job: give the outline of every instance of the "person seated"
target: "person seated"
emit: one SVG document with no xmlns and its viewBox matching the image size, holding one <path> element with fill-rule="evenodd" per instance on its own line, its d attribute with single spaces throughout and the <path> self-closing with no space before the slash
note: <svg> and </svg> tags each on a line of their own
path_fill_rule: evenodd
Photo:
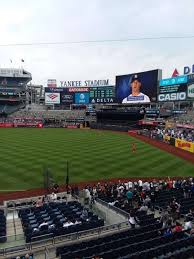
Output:
<svg viewBox="0 0 194 259">
<path fill-rule="evenodd" d="M 43 226 L 48 226 L 48 223 L 44 220 L 39 226 L 38 228 L 41 230 L 41 228 L 45 227 Z"/>
<path fill-rule="evenodd" d="M 32 229 L 32 233 L 36 233 L 39 232 L 39 228 L 36 227 Z"/>
<path fill-rule="evenodd" d="M 57 194 L 53 192 L 50 196 L 51 201 L 56 201 L 57 199 Z"/>
<path fill-rule="evenodd" d="M 194 218 L 194 209 L 192 209 L 194 208 L 190 209 L 188 215 L 187 213 L 186 217 L 193 218 Z"/>
<path fill-rule="evenodd" d="M 63 227 L 66 228 L 72 225 L 75 225 L 69 220 L 63 223 Z"/>
<path fill-rule="evenodd" d="M 183 229 L 181 224 L 177 221 L 176 222 L 175 226 L 172 230 L 173 233 L 182 232 Z"/>
<path fill-rule="evenodd" d="M 86 220 L 87 220 L 88 216 L 88 212 L 86 208 L 84 208 L 80 217 L 81 219 Z"/>
<path fill-rule="evenodd" d="M 138 211 L 145 211 L 147 214 L 148 210 L 148 206 L 144 204 L 142 204 L 142 205 L 139 209 Z"/>
<path fill-rule="evenodd" d="M 165 229 L 163 234 L 165 237 L 170 236 L 172 235 L 172 231 L 171 227 L 167 227 L 169 228 Z"/>
<path fill-rule="evenodd" d="M 79 219 L 75 221 L 75 225 L 82 224 L 82 223 Z"/>
<path fill-rule="evenodd" d="M 49 231 L 50 230 L 53 230 L 55 228 L 55 224 L 52 224 L 48 226 Z"/>
<path fill-rule="evenodd" d="M 184 230 L 189 231 L 187 232 L 191 231 L 191 230 L 193 226 L 192 227 L 192 222 L 190 217 L 186 217 L 185 223 L 184 226 Z"/>
</svg>

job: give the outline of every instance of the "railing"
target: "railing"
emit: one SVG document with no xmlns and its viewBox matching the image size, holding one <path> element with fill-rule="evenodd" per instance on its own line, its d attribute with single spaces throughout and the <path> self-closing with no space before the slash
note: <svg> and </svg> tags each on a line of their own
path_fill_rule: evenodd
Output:
<svg viewBox="0 0 194 259">
<path fill-rule="evenodd" d="M 95 200 L 109 209 L 111 209 L 115 211 L 116 213 L 120 214 L 128 219 L 130 215 L 130 214 L 123 210 L 119 208 L 104 201 L 98 198 Z"/>
<path fill-rule="evenodd" d="M 29 243 L 25 243 L 23 235 L 21 235 L 7 236 L 7 242 L 2 244 L 2 246 L 0 243 L 0 256 L 5 256 L 9 254 L 18 253 L 23 253 L 31 251 L 38 248 L 45 249 L 50 246 L 60 246 L 61 242 L 63 244 L 70 242 L 87 238 L 98 237 L 103 234 L 107 234 L 109 232 L 116 231 L 120 231 L 125 229 L 129 227 L 129 225 L 128 221 L 126 221 L 118 224 L 116 224 L 100 227 L 93 229 L 83 231 L 70 234 L 66 235 L 63 235 L 55 237 L 47 237 L 47 235 L 41 236 L 39 236 L 39 240 L 33 242 L 33 241 Z"/>
<path fill-rule="evenodd" d="M 129 227 L 128 221 L 123 222 L 111 225 L 104 226 L 93 229 L 83 231 L 54 237 L 50 235 L 46 235 L 37 237 L 32 239 L 30 243 L 25 243 L 24 234 L 16 235 L 10 235 L 1 239 L 5 238 L 8 240 L 4 243 L 0 244 L 0 256 L 4 256 L 15 253 L 26 253 L 33 250 L 38 248 L 42 250 L 47 248 L 45 247 L 54 246 L 58 246 L 62 243 L 66 243 L 78 240 L 85 238 L 98 237 L 103 234 L 107 234 L 108 232 L 124 230 L 124 229 Z M 33 198 L 28 198 L 16 200 L 9 201 L 4 203 L 4 209 L 8 211 L 12 211 L 19 210 L 23 208 L 31 207 L 31 205 L 17 206 L 19 204 L 26 203 L 31 201 L 34 202 L 38 197 L 31 197 Z M 119 214 L 123 215 L 126 218 L 130 217 L 128 213 L 114 206 L 113 206 L 102 200 L 97 198 L 96 201 Z M 8 208 L 6 207 L 9 203 L 13 203 L 13 207 Z M 57 195 L 63 196 L 67 193 L 61 193 Z"/>
<path fill-rule="evenodd" d="M 29 208 L 32 207 L 32 204 L 36 203 L 39 197 L 45 197 L 45 195 L 40 195 L 38 196 L 37 196 L 29 198 L 21 198 L 21 199 L 5 201 L 3 206 L 1 206 L 1 209 L 4 209 L 6 215 L 8 213 L 6 212 L 18 210 L 25 208 Z M 60 199 L 55 202 L 64 202 L 64 200 L 69 201 L 71 200 L 68 196 L 66 192 L 60 192 L 62 193 L 57 193 L 57 197 Z M 48 200 L 45 201 L 45 204 L 49 202 L 54 202 L 51 200 L 49 200 L 49 196 L 51 195 L 48 195 L 47 198 Z M 66 197 L 65 199 L 63 198 Z"/>
</svg>

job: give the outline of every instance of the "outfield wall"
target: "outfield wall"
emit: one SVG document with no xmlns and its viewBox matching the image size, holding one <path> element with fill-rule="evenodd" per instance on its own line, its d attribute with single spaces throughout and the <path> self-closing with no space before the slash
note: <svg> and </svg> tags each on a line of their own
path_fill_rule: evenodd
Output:
<svg viewBox="0 0 194 259">
<path fill-rule="evenodd" d="M 151 135 L 149 131 L 145 131 L 141 130 L 143 131 L 138 131 L 137 134 L 145 136 L 151 139 L 154 139 L 159 141 L 164 142 L 179 149 L 192 153 L 194 153 L 194 143 L 184 140 L 176 138 L 175 138 L 165 135 L 163 137 L 159 135 Z"/>
</svg>

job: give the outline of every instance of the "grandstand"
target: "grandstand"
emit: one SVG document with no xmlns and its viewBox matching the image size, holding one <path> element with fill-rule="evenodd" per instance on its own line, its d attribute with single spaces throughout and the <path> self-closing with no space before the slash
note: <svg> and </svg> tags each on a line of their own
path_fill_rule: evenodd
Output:
<svg viewBox="0 0 194 259">
<path fill-rule="evenodd" d="M 25 107 L 26 103 L 26 86 L 28 82 L 32 79 L 32 77 L 30 73 L 22 69 L 15 69 L 1 68 L 0 71 L 0 114 L 1 116 L 5 116 Z"/>
<path fill-rule="evenodd" d="M 193 236 L 192 228 L 188 227 L 194 219 L 193 209 L 194 201 L 194 197 L 193 178 L 179 180 L 145 180 L 100 184 L 88 186 L 83 189 L 71 190 L 71 194 L 65 192 L 57 193 L 55 198 L 52 193 L 44 197 L 34 197 L 17 200 L 5 201 L 0 214 L 0 227 L 1 231 L 0 242 L 0 255 L 9 258 L 23 257 L 27 256 L 43 258 L 85 259 L 100 258 L 107 259 L 111 258 L 120 259 L 161 258 L 165 259 L 176 258 L 190 258 L 194 255 Z M 134 195 L 131 202 L 128 195 L 131 191 Z"/>
<path fill-rule="evenodd" d="M 9 148 L 10 153 L 5 149 L 2 158 L 4 174 L 9 173 L 9 181 L 13 181 L 12 188 L 16 182 L 22 182 L 20 191 L 13 194 L 9 193 L 1 198 L 4 202 L 0 209 L 0 257 L 13 258 L 25 258 L 104 259 L 114 259 L 189 258 L 194 255 L 193 237 L 194 209 L 194 181 L 193 177 L 182 179 L 142 179 L 141 176 L 190 175 L 193 169 L 193 157 L 188 159 L 189 163 L 147 145 L 137 139 L 152 140 L 166 145 L 166 150 L 170 146 L 184 151 L 184 159 L 190 153 L 194 153 L 193 110 L 184 108 L 175 110 L 175 105 L 168 107 L 167 103 L 157 102 L 158 75 L 158 70 L 143 72 L 149 74 L 153 91 L 144 92 L 150 96 L 151 103 L 141 103 L 145 95 L 131 97 L 129 93 L 128 81 L 124 84 L 117 82 L 117 86 L 102 87 L 93 88 L 45 88 L 41 85 L 27 85 L 31 78 L 31 74 L 22 69 L 0 69 L 0 127 L 73 128 L 86 128 L 127 132 L 119 135 L 100 131 L 74 130 L 53 129 L 32 129 L 16 130 L 13 139 L 11 139 L 12 129 L 8 133 L 5 145 L 11 144 L 13 149 Z M 62 186 L 54 188 L 54 177 L 48 178 L 48 183 L 43 186 L 39 168 L 48 163 L 54 167 L 56 178 Z M 75 180 L 74 184 L 69 185 L 68 172 L 66 178 L 66 186 L 64 186 L 64 160 L 72 159 L 73 165 L 71 179 Z M 160 92 L 160 98 L 165 101 L 166 93 Z M 40 189 L 26 191 L 30 187 L 44 187 Z M 122 176 L 127 178 L 106 180 L 114 177 Z M 138 179 L 125 179 L 137 175 Z M 78 180 L 88 180 L 80 185 Z M 9 157 L 12 157 L 13 168 L 11 165 Z M 20 131 L 25 138 L 19 138 Z M 126 86 L 125 91 L 118 89 Z M 127 103 L 123 104 L 123 99 L 127 99 Z M 93 183 L 87 181 L 96 179 Z M 25 190 L 22 189 L 25 182 Z M 20 199 L 16 197 L 25 197 Z"/>
</svg>

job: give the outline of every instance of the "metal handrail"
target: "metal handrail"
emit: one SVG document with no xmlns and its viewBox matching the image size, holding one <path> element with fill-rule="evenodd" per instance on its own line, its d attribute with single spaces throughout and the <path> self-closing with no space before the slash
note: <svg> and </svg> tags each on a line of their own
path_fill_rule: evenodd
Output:
<svg viewBox="0 0 194 259">
<path fill-rule="evenodd" d="M 115 212 L 124 216 L 127 218 L 131 217 L 129 216 L 131 215 L 127 212 L 117 207 L 106 202 L 101 199 L 97 198 L 96 201 L 100 203 L 110 209 L 114 210 Z"/>
<path fill-rule="evenodd" d="M 35 248 L 42 247 L 42 248 L 46 247 L 50 245 L 57 245 L 61 243 L 78 240 L 84 238 L 98 235 L 98 236 L 104 233 L 117 230 L 121 230 L 129 227 L 129 224 L 127 220 L 123 222 L 111 225 L 105 226 L 100 227 L 88 230 L 78 232 L 70 234 L 58 236 L 50 238 L 45 239 L 46 235 L 40 236 L 39 236 L 41 240 L 36 241 L 20 245 L 16 245 L 10 246 L 4 248 L 0 248 L 0 255 L 4 255 L 17 252 L 18 251 L 22 251 L 31 250 Z M 7 237 L 7 238 L 14 237 L 14 240 L 16 236 L 12 235 L 8 236 Z"/>
</svg>

